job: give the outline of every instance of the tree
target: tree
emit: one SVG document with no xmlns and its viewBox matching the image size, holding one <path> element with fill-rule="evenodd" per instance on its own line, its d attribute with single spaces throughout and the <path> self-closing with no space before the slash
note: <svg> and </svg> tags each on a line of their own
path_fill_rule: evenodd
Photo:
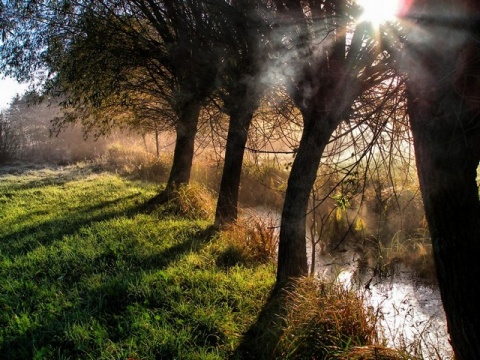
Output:
<svg viewBox="0 0 480 360">
<path fill-rule="evenodd" d="M 455 356 L 459 360 L 480 358 L 480 315 L 476 302 L 480 288 L 478 255 L 480 251 L 480 212 L 479 191 L 476 180 L 480 157 L 479 76 L 480 48 L 479 18 L 480 12 L 479 3 L 474 1 L 425 1 L 414 4 L 409 13 L 410 20 L 414 20 L 414 26 L 406 29 L 405 57 L 402 65 L 407 77 L 408 110 L 414 141 L 417 166 L 423 200 L 431 237 L 439 285 Z"/>
<path fill-rule="evenodd" d="M 322 164 L 311 195 L 311 204 L 308 210 L 309 230 L 309 238 L 311 246 L 310 274 L 315 274 L 315 249 L 318 244 L 323 252 L 351 245 L 357 248 L 369 231 L 375 228 L 374 239 L 383 243 L 392 239 L 393 233 L 386 240 L 379 231 L 384 231 L 383 226 L 372 224 L 372 214 L 385 215 L 385 199 L 391 199 L 390 203 L 400 211 L 399 199 L 404 187 L 409 181 L 413 159 L 413 150 L 408 123 L 405 113 L 404 82 L 396 76 L 362 93 L 353 104 L 350 118 L 338 126 L 322 156 Z M 403 227 L 396 223 L 395 230 L 396 235 Z M 368 212 L 368 231 L 364 221 Z M 373 196 L 376 207 L 370 208 Z M 389 190 L 389 195 L 385 198 L 385 190 Z M 400 215 L 399 223 L 403 222 Z"/>
<path fill-rule="evenodd" d="M 50 137 L 50 125 L 53 118 L 58 115 L 58 107 L 53 106 L 49 106 L 44 103 L 35 105 L 35 95 L 30 93 L 25 93 L 22 97 L 18 96 L 13 99 L 8 110 L 10 122 L 18 134 L 18 152 L 15 157 L 19 159 L 33 158 L 45 160 L 50 159 L 54 159 L 53 155 L 53 151 L 55 140 Z"/>
<path fill-rule="evenodd" d="M 298 150 L 290 172 L 281 222 L 277 276 L 277 288 L 281 287 L 291 278 L 308 274 L 306 251 L 306 213 L 310 194 L 317 175 L 321 157 L 332 134 L 342 121 L 348 120 L 353 102 L 365 90 L 384 80 L 388 75 L 385 64 L 390 61 L 389 55 L 381 52 L 374 38 L 370 33 L 371 28 L 365 23 L 355 24 L 353 17 L 358 9 L 347 1 L 290 1 L 275 1 L 278 14 L 277 21 L 277 44 L 279 51 L 279 62 L 286 70 L 283 75 L 287 90 L 302 114 L 304 126 Z"/>
<path fill-rule="evenodd" d="M 15 158 L 18 154 L 18 150 L 20 146 L 20 137 L 18 133 L 14 128 L 9 118 L 8 113 L 4 112 L 0 112 L 0 164 L 5 163 Z"/>
<path fill-rule="evenodd" d="M 2 55 L 1 69 L 20 79 L 31 77 L 39 67 L 48 69 L 50 75 L 46 84 L 48 89 L 65 94 L 67 101 L 76 111 L 71 113 L 70 120 L 82 113 L 83 119 L 92 119 L 91 124 L 109 127 L 113 123 L 107 118 L 98 118 L 108 113 L 122 114 L 126 108 L 135 110 L 137 114 L 149 114 L 156 104 L 168 105 L 169 114 L 174 114 L 173 125 L 177 135 L 173 163 L 167 186 L 167 194 L 177 186 L 188 182 L 190 178 L 198 120 L 201 107 L 213 90 L 218 63 L 210 43 L 211 27 L 209 21 L 208 3 L 193 1 L 104 1 L 68 1 L 10 2 L 5 6 L 4 13 L 9 20 L 2 25 L 6 38 L 1 47 Z"/>
<path fill-rule="evenodd" d="M 217 42 L 224 47 L 225 51 L 222 69 L 219 75 L 220 82 L 218 90 L 218 96 L 222 102 L 222 109 L 229 117 L 229 128 L 227 138 L 224 164 L 215 217 L 215 227 L 221 227 L 236 221 L 241 172 L 246 144 L 249 130 L 255 111 L 259 106 L 266 85 L 260 83 L 259 79 L 263 65 L 265 61 L 262 57 L 262 46 L 268 31 L 267 25 L 262 16 L 261 11 L 264 1 L 250 0 L 233 2 L 231 6 L 227 5 L 217 11 L 224 18 L 228 18 L 227 22 L 223 21 L 219 26 L 220 38 Z"/>
</svg>

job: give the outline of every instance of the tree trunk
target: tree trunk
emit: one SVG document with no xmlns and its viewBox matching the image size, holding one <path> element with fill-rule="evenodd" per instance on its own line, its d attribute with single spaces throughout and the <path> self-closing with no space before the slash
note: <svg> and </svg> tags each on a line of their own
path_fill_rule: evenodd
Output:
<svg viewBox="0 0 480 360">
<path fill-rule="evenodd" d="M 476 179 L 479 158 L 477 149 L 480 138 L 475 119 L 465 108 L 465 103 L 460 96 L 451 88 L 442 94 L 415 94 L 409 93 L 409 113 L 414 141 L 419 180 L 431 237 L 437 274 L 443 305 L 446 313 L 448 328 L 455 355 L 457 360 L 480 359 L 480 314 L 477 301 L 480 290 L 480 281 L 478 277 L 480 270 L 480 206 L 478 189 Z"/>
<path fill-rule="evenodd" d="M 236 221 L 238 212 L 238 200 L 241 174 L 246 142 L 247 142 L 248 132 L 253 116 L 252 112 L 243 113 L 240 111 L 230 116 L 230 120 L 226 146 L 224 166 L 215 216 L 215 227 L 220 228 Z"/>
<path fill-rule="evenodd" d="M 181 113 L 176 129 L 176 140 L 174 152 L 173 162 L 168 181 L 166 191 L 168 193 L 183 184 L 187 184 L 190 180 L 194 151 L 195 138 L 197 131 L 198 120 L 200 111 L 200 107 L 197 103 L 189 106 Z"/>
<path fill-rule="evenodd" d="M 478 103 L 479 85 L 478 78 L 480 51 L 478 44 L 478 25 L 470 21 L 480 10 L 479 5 L 469 1 L 434 1 L 418 2 L 419 10 L 414 9 L 417 13 L 430 14 L 441 6 L 448 21 L 450 15 L 451 22 L 440 21 L 434 22 L 430 19 L 419 19 L 414 27 L 432 35 L 427 43 L 415 43 L 415 37 L 409 42 L 405 56 L 410 62 L 405 63 L 405 71 L 408 75 L 407 88 L 408 111 L 414 140 L 417 168 L 427 221 L 429 226 L 438 281 L 452 346 L 457 360 L 480 359 L 480 313 L 477 302 L 480 286 L 478 275 L 480 271 L 480 206 L 478 188 L 476 180 L 480 156 L 480 107 Z"/>
<path fill-rule="evenodd" d="M 297 154 L 293 163 L 288 182 L 281 220 L 276 287 L 280 288 L 291 278 L 303 276 L 308 274 L 308 270 L 306 250 L 306 214 L 310 193 L 313 187 L 316 177 L 322 154 L 333 132 L 343 118 L 333 112 L 326 117 L 322 111 L 323 107 L 316 103 L 307 112 L 303 112 L 303 116 L 305 125 Z"/>
</svg>

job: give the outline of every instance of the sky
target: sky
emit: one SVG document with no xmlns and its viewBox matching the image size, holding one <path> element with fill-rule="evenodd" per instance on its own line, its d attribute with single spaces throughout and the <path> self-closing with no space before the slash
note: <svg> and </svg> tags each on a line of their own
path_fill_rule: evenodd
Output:
<svg viewBox="0 0 480 360">
<path fill-rule="evenodd" d="M 24 84 L 20 84 L 14 80 L 10 78 L 6 78 L 0 77 L 0 110 L 7 108 L 10 102 L 17 94 L 21 94 L 27 89 L 28 85 Z"/>
</svg>

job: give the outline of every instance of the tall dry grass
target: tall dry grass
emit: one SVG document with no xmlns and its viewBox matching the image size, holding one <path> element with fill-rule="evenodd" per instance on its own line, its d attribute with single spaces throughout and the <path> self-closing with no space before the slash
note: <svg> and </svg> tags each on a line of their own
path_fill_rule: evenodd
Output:
<svg viewBox="0 0 480 360">
<path fill-rule="evenodd" d="M 254 265 L 270 263 L 274 263 L 276 259 L 278 242 L 278 233 L 272 220 L 253 215 L 249 217 L 240 219 L 235 223 L 220 232 L 219 236 L 229 245 L 220 252 L 218 260 L 219 265 L 227 267 L 241 264 L 244 265 Z"/>
</svg>

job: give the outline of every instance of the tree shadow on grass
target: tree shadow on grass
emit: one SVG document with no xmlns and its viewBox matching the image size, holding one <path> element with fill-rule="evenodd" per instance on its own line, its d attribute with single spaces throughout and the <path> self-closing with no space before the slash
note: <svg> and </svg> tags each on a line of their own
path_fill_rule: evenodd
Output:
<svg viewBox="0 0 480 360">
<path fill-rule="evenodd" d="M 285 299 L 286 295 L 286 289 L 279 290 L 274 288 L 271 292 L 269 297 L 258 316 L 256 321 L 243 335 L 241 342 L 232 355 L 230 360 L 268 360 L 280 358 L 276 352 L 278 344 L 282 336 L 287 312 Z"/>
<path fill-rule="evenodd" d="M 17 182 L 8 182 L 8 193 L 12 193 L 14 191 L 27 190 L 40 187 L 53 185 L 60 186 L 67 184 L 69 182 L 79 180 L 94 174 L 98 174 L 104 171 L 99 168 L 97 168 L 92 165 L 84 167 L 75 167 L 63 168 L 59 166 L 46 165 L 40 166 L 34 166 L 25 165 L 17 167 L 0 166 L 0 179 L 4 176 L 13 176 L 17 177 L 26 176 L 33 176 L 33 179 L 29 178 L 25 179 L 19 178 Z"/>
<path fill-rule="evenodd" d="M 3 255 L 7 255 L 11 256 L 20 255 L 33 250 L 39 246 L 47 246 L 65 236 L 69 236 L 75 234 L 80 228 L 88 226 L 97 222 L 105 221 L 120 216 L 132 216 L 142 212 L 144 208 L 143 204 L 135 205 L 121 209 L 115 209 L 115 205 L 125 201 L 133 199 L 140 196 L 140 194 L 134 194 L 104 202 L 90 206 L 82 207 L 66 213 L 64 216 L 55 218 L 55 220 L 45 221 L 37 225 L 25 227 L 19 231 L 5 234 L 0 236 L 0 249 Z M 39 210 L 35 212 L 30 212 L 17 218 L 17 223 L 23 222 L 36 215 L 43 215 L 46 210 Z M 31 240 L 34 236 L 34 241 Z"/>
<path fill-rule="evenodd" d="M 195 231 L 185 241 L 179 242 L 154 254 L 140 254 L 136 256 L 125 251 L 117 254 L 105 252 L 94 258 L 83 273 L 78 273 L 78 269 L 65 264 L 62 279 L 53 277 L 35 280 L 40 285 L 28 295 L 37 300 L 32 304 L 31 300 L 23 298 L 19 305 L 33 319 L 40 314 L 37 308 L 48 304 L 40 304 L 41 299 L 40 292 L 50 285 L 58 289 L 58 293 L 75 293 L 61 310 L 52 308 L 50 312 L 44 312 L 43 321 L 33 327 L 17 328 L 12 332 L 4 331 L 0 340 L 0 354 L 8 359 L 47 358 L 51 356 L 65 356 L 69 358 L 91 358 L 99 355 L 105 341 L 125 344 L 137 333 L 141 336 L 149 337 L 148 326 L 144 329 L 133 323 L 136 318 L 132 318 L 131 311 L 137 311 L 148 317 L 154 313 L 173 314 L 172 305 L 176 300 L 174 295 L 179 295 L 182 291 L 177 284 L 178 279 L 164 275 L 164 270 L 190 252 L 198 252 L 210 241 L 215 232 L 213 226 Z M 166 343 L 155 350 L 159 358 L 167 358 L 173 352 L 172 344 Z M 22 285 L 18 285 L 20 289 L 13 289 L 0 301 L 0 305 L 7 306 L 8 298 L 13 302 L 13 295 L 21 294 Z M 18 324 L 10 324 L 10 328 L 23 326 L 21 315 L 17 316 L 16 310 L 11 309 L 12 316 Z M 156 274 L 154 279 L 147 285 L 148 291 L 137 285 L 144 283 L 146 274 L 152 274 Z M 20 281 L 24 283 L 33 280 L 27 275 Z M 175 319 L 165 319 L 162 314 L 162 321 L 175 323 Z M 192 331 L 209 331 L 200 327 Z M 43 352 L 45 357 L 38 357 Z M 50 298 L 46 301 L 54 301 Z M 25 306 L 22 302 L 30 305 Z"/>
</svg>

